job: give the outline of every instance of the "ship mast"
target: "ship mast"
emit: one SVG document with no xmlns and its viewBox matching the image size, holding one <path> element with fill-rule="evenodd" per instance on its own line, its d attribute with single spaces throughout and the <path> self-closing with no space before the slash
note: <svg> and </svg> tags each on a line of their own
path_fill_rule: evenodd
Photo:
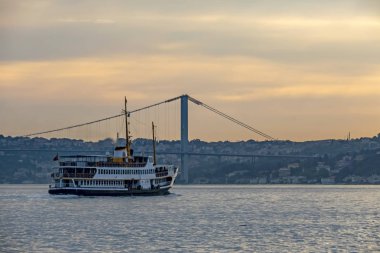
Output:
<svg viewBox="0 0 380 253">
<path fill-rule="evenodd" d="M 129 135 L 128 124 L 129 126 L 128 119 L 127 104 L 127 100 L 125 96 L 125 111 L 124 109 L 125 115 L 125 120 L 126 128 L 125 126 L 126 134 L 125 132 L 126 138 L 126 143 L 127 155 L 128 161 L 131 155 L 130 152 L 130 142 Z"/>
<path fill-rule="evenodd" d="M 152 122 L 152 126 L 153 140 L 152 138 L 153 144 L 153 165 L 156 165 L 156 144 L 155 129 L 154 122 Z"/>
</svg>

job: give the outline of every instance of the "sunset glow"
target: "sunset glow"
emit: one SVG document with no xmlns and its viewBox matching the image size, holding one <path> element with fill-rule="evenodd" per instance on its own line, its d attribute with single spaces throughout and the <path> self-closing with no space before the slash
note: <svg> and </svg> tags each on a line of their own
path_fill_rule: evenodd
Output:
<svg viewBox="0 0 380 253">
<path fill-rule="evenodd" d="M 342 138 L 350 131 L 353 137 L 373 136 L 380 132 L 380 5 L 375 1 L 307 1 L 289 1 L 275 1 L 208 1 L 204 2 L 182 1 L 86 1 L 74 3 L 66 1 L 1 1 L 0 7 L 0 135 L 19 135 L 112 115 L 120 111 L 124 94 L 128 97 L 131 107 L 136 108 L 187 93 L 251 125 L 280 139 L 300 140 Z M 257 138 L 239 129 L 226 128 L 222 138 L 213 130 L 217 124 L 209 115 L 192 113 L 189 118 L 205 124 L 191 124 L 190 137 L 208 140 L 239 140 Z M 96 112 L 89 113 L 89 108 L 96 108 Z M 62 115 L 56 111 L 71 111 Z"/>
</svg>

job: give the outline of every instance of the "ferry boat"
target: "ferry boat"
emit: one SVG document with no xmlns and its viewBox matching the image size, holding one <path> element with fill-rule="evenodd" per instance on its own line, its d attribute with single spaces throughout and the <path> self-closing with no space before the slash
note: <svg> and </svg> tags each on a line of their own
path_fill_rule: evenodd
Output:
<svg viewBox="0 0 380 253">
<path fill-rule="evenodd" d="M 178 174 L 178 168 L 173 165 L 162 165 L 156 164 L 154 125 L 152 121 L 153 139 L 153 156 L 134 155 L 131 147 L 131 143 L 128 128 L 128 123 L 127 102 L 125 98 L 126 140 L 126 145 L 120 145 L 119 139 L 112 155 L 71 155 L 58 157 L 58 153 L 54 159 L 58 164 L 53 168 L 54 172 L 51 174 L 52 182 L 49 186 L 49 194 L 69 194 L 93 196 L 102 196 L 147 195 L 163 195 L 168 194 L 173 185 Z"/>
</svg>

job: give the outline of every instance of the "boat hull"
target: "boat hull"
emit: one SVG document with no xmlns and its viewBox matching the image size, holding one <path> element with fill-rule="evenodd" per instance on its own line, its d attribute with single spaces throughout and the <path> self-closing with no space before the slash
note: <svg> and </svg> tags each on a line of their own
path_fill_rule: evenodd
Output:
<svg viewBox="0 0 380 253">
<path fill-rule="evenodd" d="M 148 196 L 165 195 L 170 194 L 169 189 L 171 188 L 165 188 L 149 190 L 135 190 L 113 189 L 93 189 L 73 188 L 50 188 L 49 190 L 49 194 L 56 195 L 68 195 L 91 196 Z"/>
</svg>

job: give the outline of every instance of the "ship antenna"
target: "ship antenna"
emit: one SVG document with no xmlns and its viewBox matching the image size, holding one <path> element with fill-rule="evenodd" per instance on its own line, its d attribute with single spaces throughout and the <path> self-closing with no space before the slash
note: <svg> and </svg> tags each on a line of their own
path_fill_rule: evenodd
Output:
<svg viewBox="0 0 380 253">
<path fill-rule="evenodd" d="M 126 128 L 125 126 L 126 134 L 126 143 L 127 155 L 128 160 L 130 156 L 130 143 L 129 136 L 128 123 L 129 125 L 128 120 L 127 104 L 127 100 L 125 96 L 125 106 L 124 110 L 125 114 L 125 118 Z"/>
<path fill-rule="evenodd" d="M 156 165 L 156 144 L 155 129 L 154 122 L 152 122 L 152 126 L 153 140 L 152 138 L 153 146 L 153 165 Z"/>
</svg>

